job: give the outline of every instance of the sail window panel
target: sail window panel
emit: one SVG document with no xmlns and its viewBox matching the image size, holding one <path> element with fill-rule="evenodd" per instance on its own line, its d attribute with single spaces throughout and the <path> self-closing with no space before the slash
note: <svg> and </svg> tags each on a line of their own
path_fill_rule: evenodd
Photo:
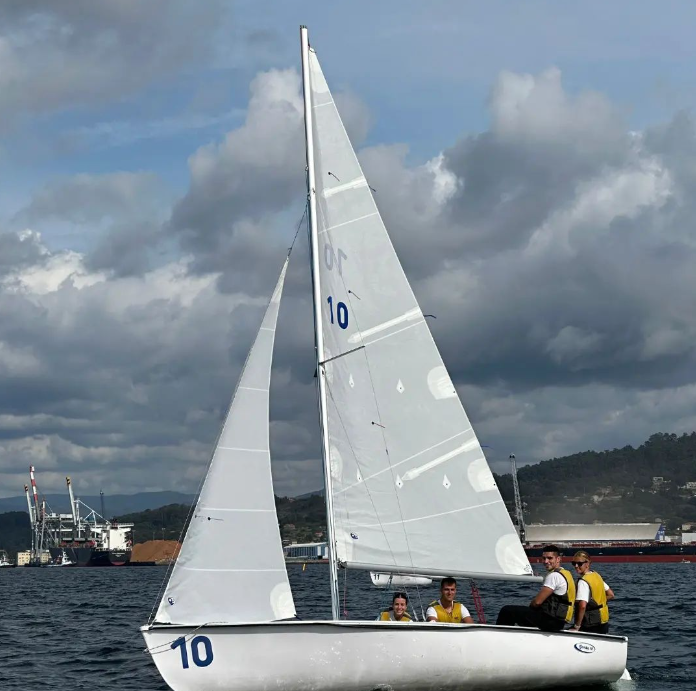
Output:
<svg viewBox="0 0 696 691">
<path fill-rule="evenodd" d="M 206 484 L 205 503 L 197 510 L 204 512 L 221 508 L 250 511 L 275 510 L 274 496 L 271 487 L 270 458 L 269 453 L 261 453 L 240 449 L 227 449 L 219 447 L 215 453 L 215 460 Z M 249 520 L 254 520 L 254 514 L 249 514 Z"/>
<path fill-rule="evenodd" d="M 269 450 L 268 409 L 269 396 L 267 391 L 253 389 L 240 386 L 237 390 L 236 395 L 219 441 L 219 446 L 229 448 L 239 448 L 260 452 Z"/>
</svg>

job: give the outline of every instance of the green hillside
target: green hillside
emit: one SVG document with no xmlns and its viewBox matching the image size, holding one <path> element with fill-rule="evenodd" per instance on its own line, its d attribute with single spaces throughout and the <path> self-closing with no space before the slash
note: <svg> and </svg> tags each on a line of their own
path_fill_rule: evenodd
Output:
<svg viewBox="0 0 696 691">
<path fill-rule="evenodd" d="M 655 434 L 637 449 L 630 446 L 603 452 L 587 451 L 560 458 L 556 458 L 518 469 L 518 478 L 522 499 L 526 506 L 525 519 L 529 522 L 637 522 L 661 520 L 667 523 L 668 529 L 675 530 L 684 523 L 696 522 L 696 489 L 687 489 L 685 484 L 696 481 L 696 432 L 679 436 L 672 434 Z M 512 510 L 513 494 L 511 474 L 496 477 L 504 499 Z M 653 483 L 653 478 L 663 478 L 663 482 Z"/>
<path fill-rule="evenodd" d="M 603 452 L 586 451 L 561 458 L 556 458 L 519 469 L 518 476 L 527 522 L 635 522 L 663 520 L 671 531 L 686 523 L 696 523 L 696 484 L 692 490 L 687 484 L 696 482 L 696 432 L 679 436 L 672 434 L 655 434 L 637 449 L 630 446 Z M 312 494 L 296 498 L 276 497 L 276 507 L 284 541 L 309 542 L 325 539 L 325 505 L 322 495 Z M 119 516 L 120 522 L 134 522 L 134 542 L 139 543 L 154 539 L 178 539 L 185 526 L 190 507 L 185 504 L 171 504 L 159 508 Z M 13 554 L 20 550 L 30 548 L 29 514 L 19 511 L 0 514 L 0 547 Z M 512 478 L 508 475 L 495 476 L 503 496 L 511 511 L 513 502 Z M 654 478 L 662 478 L 662 482 L 654 482 Z"/>
</svg>

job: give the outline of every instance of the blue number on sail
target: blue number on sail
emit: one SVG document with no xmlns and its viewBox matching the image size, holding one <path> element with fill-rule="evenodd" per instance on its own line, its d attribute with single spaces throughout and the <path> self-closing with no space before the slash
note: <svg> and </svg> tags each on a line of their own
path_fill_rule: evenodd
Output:
<svg viewBox="0 0 696 691">
<path fill-rule="evenodd" d="M 344 302 L 338 302 L 336 306 L 336 316 L 338 324 L 342 329 L 347 329 L 349 321 L 348 312 L 348 308 Z M 330 321 L 332 325 L 334 323 L 333 299 L 331 295 L 327 299 L 330 309 Z"/>
<path fill-rule="evenodd" d="M 212 645 L 209 638 L 205 636 L 197 636 L 191 640 L 191 651 L 194 664 L 199 667 L 205 667 L 211 664 L 213 660 L 213 656 Z M 183 669 L 189 669 L 189 664 L 188 652 L 186 649 L 186 638 L 180 637 L 171 644 L 171 649 L 180 648 L 182 665 Z M 205 656 L 201 657 L 200 645 L 202 644 Z"/>
</svg>

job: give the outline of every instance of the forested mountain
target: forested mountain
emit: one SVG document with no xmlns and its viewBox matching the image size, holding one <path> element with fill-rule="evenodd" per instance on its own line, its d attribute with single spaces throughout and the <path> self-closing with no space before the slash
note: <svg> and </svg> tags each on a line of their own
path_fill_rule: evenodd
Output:
<svg viewBox="0 0 696 691">
<path fill-rule="evenodd" d="M 520 468 L 518 476 L 527 522 L 640 522 L 665 521 L 673 531 L 683 523 L 696 523 L 696 432 L 679 436 L 672 434 L 655 434 L 637 449 L 630 446 L 603 452 L 587 451 L 561 458 L 556 458 Z M 313 493 L 294 498 L 276 497 L 276 507 L 284 539 L 300 542 L 318 541 L 325 538 L 325 508 L 322 493 Z M 178 539 L 184 528 L 190 508 L 188 504 L 178 503 L 119 516 L 120 522 L 134 522 L 134 539 L 136 543 L 154 539 Z M 0 514 L 0 547 L 12 553 L 30 546 L 29 520 L 26 512 L 14 511 Z M 508 474 L 495 477 L 502 494 L 511 511 L 513 502 L 512 478 Z M 692 490 L 686 483 L 695 483 Z"/>
<path fill-rule="evenodd" d="M 587 451 L 523 467 L 517 471 L 522 499 L 526 506 L 525 517 L 528 522 L 634 522 L 664 520 L 673 531 L 683 523 L 696 522 L 696 489 L 687 489 L 687 483 L 696 481 L 696 432 L 679 436 L 672 434 L 654 434 L 637 449 L 630 446 L 603 452 Z M 503 498 L 512 508 L 513 496 L 511 475 L 496 476 Z M 662 478 L 662 482 L 654 482 L 654 478 Z"/>
</svg>

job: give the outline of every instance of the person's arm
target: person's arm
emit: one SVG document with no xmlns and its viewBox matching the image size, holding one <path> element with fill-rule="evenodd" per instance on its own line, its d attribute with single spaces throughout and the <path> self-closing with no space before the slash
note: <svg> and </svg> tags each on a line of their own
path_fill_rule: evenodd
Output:
<svg viewBox="0 0 696 691">
<path fill-rule="evenodd" d="M 587 605 L 587 602 L 583 600 L 576 600 L 574 610 L 575 621 L 573 626 L 568 630 L 579 630 L 581 626 L 584 616 Z"/>
<path fill-rule="evenodd" d="M 539 608 L 548 597 L 550 597 L 553 592 L 553 589 L 547 586 L 542 586 L 540 590 L 536 596 L 532 600 L 530 604 L 530 608 Z"/>
<path fill-rule="evenodd" d="M 426 611 L 426 621 L 429 622 L 438 621 L 437 615 L 435 610 L 433 607 L 429 607 Z"/>
<path fill-rule="evenodd" d="M 614 599 L 615 595 L 612 589 L 605 583 L 605 591 L 607 599 L 607 601 Z"/>
<path fill-rule="evenodd" d="M 472 624 L 475 623 L 472 617 L 471 616 L 467 616 L 462 619 L 462 623 L 468 624 Z"/>
</svg>

